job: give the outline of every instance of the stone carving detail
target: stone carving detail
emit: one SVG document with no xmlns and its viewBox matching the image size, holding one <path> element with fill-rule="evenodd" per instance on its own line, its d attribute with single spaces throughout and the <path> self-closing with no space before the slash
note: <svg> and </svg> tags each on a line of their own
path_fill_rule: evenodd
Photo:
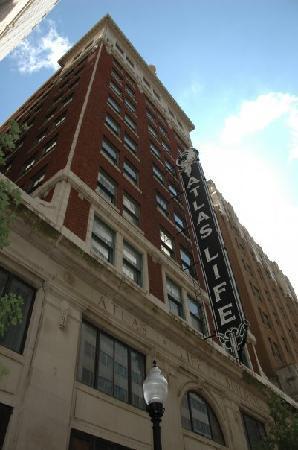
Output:
<svg viewBox="0 0 298 450">
<path fill-rule="evenodd" d="M 60 313 L 59 320 L 58 324 L 60 329 L 64 329 L 63 330 L 67 328 L 68 319 L 70 307 L 68 302 L 66 301 L 62 301 L 60 307 Z"/>
</svg>

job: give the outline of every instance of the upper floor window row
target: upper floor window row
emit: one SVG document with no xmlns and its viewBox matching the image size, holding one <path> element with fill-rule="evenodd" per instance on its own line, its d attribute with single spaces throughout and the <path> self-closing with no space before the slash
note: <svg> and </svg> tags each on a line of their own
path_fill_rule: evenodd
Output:
<svg viewBox="0 0 298 450">
<path fill-rule="evenodd" d="M 91 246 L 92 252 L 99 256 L 111 264 L 115 265 L 115 256 L 116 234 L 114 230 L 103 222 L 102 220 L 95 216 L 93 226 L 91 237 Z M 123 244 L 122 265 L 122 272 L 133 281 L 141 287 L 143 284 L 143 255 L 125 240 Z M 129 211 L 130 217 L 138 218 L 136 210 L 135 212 L 134 205 L 130 205 L 126 207 Z M 126 196 L 129 200 L 131 200 L 130 198 Z"/>
<path fill-rule="evenodd" d="M 143 270 L 144 270 L 142 253 L 138 250 L 129 242 L 124 239 L 121 248 L 122 252 L 116 250 L 117 242 L 122 242 L 122 238 L 119 240 L 114 229 L 108 225 L 95 215 L 91 237 L 91 247 L 92 253 L 109 263 L 118 267 L 120 262 L 120 270 L 130 279 L 139 286 L 143 286 Z M 166 276 L 166 296 L 168 303 L 170 312 L 182 318 L 186 318 L 192 327 L 203 334 L 207 334 L 207 325 L 204 309 L 201 302 L 197 299 L 195 295 L 191 295 L 179 286 L 170 278 Z M 128 201 L 126 208 L 130 221 L 138 220 L 138 212 L 135 201 L 125 194 L 124 198 L 124 202 Z M 167 234 L 163 232 L 162 240 L 163 239 L 165 248 L 169 255 L 173 250 L 173 244 Z M 122 261 L 115 261 L 121 253 L 122 253 Z"/>
</svg>

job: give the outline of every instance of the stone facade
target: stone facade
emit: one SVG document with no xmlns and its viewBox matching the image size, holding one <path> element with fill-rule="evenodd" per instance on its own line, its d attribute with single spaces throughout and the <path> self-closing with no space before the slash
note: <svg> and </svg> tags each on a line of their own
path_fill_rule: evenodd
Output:
<svg viewBox="0 0 298 450">
<path fill-rule="evenodd" d="M 0 271 L 34 288 L 36 293 L 32 306 L 27 312 L 27 325 L 22 332 L 23 344 L 16 352 L 8 342 L 0 347 L 0 363 L 8 371 L 0 377 L 0 411 L 6 411 L 7 430 L 1 430 L 4 450 L 89 450 L 97 438 L 98 448 L 152 449 L 152 431 L 149 417 L 140 404 L 133 406 L 140 398 L 140 376 L 131 368 L 138 357 L 140 371 L 148 372 L 155 358 L 169 382 L 169 394 L 162 423 L 163 450 L 225 449 L 242 450 L 249 449 L 244 417 L 250 417 L 263 429 L 269 420 L 265 391 L 273 391 L 295 406 L 293 400 L 268 381 L 259 365 L 253 333 L 249 333 L 246 365 L 237 363 L 217 342 L 193 234 L 189 230 L 191 222 L 174 165 L 179 151 L 190 144 L 189 133 L 194 126 L 112 20 L 106 16 L 62 58 L 60 70 L 16 112 L 13 118 L 29 125 L 29 129 L 7 161 L 5 175 L 21 188 L 22 201 L 10 237 L 11 244 L 1 252 Z M 185 419 L 185 393 L 192 393 L 200 407 L 188 423 Z M 139 205 L 139 218 L 124 208 L 124 199 L 127 195 Z M 104 190 L 97 177 L 102 170 L 117 184 L 117 192 L 106 182 Z M 113 363 L 112 390 L 103 383 L 104 373 Z M 138 142 L 136 151 L 127 148 L 126 135 Z M 105 340 L 113 343 L 113 357 L 101 347 Z M 181 250 L 189 251 L 194 264 L 183 262 Z M 127 356 L 126 363 L 116 358 L 115 347 Z M 185 224 L 182 229 L 177 226 L 177 214 L 185 216 Z M 137 123 L 133 133 L 127 125 L 127 115 Z M 173 246 L 161 236 L 161 230 L 173 238 Z M 155 202 L 157 192 L 163 198 L 167 207 Z M 120 108 L 118 112 L 108 103 L 111 96 Z M 138 176 L 136 181 L 126 167 L 134 167 Z M 108 150 L 103 146 L 103 136 L 111 144 Z M 105 237 L 96 235 L 98 222 Z M 120 94 L 116 94 L 112 83 L 118 83 Z M 128 377 L 126 391 L 120 384 Z M 158 136 L 153 136 L 149 127 L 154 128 Z M 154 143 L 158 151 L 153 152 L 150 143 Z M 148 111 L 154 115 L 155 121 L 148 117 Z M 206 317 L 204 326 L 197 321 Z M 201 307 L 194 313 L 193 306 Z M 163 177 L 157 180 L 159 170 Z M 131 101 L 136 107 L 131 111 Z M 173 195 L 173 185 L 178 195 Z"/>
</svg>

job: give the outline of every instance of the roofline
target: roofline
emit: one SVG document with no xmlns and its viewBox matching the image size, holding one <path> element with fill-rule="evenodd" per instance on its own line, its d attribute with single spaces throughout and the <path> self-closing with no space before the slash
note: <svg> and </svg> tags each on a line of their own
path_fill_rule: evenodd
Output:
<svg viewBox="0 0 298 450">
<path fill-rule="evenodd" d="M 116 34 L 120 35 L 120 37 L 125 43 L 131 51 L 140 62 L 146 69 L 152 78 L 157 84 L 160 89 L 169 97 L 171 101 L 179 111 L 182 115 L 188 126 L 191 131 L 195 129 L 195 126 L 190 119 L 182 109 L 166 88 L 156 75 L 150 70 L 149 66 L 136 49 L 130 41 L 121 30 L 108 13 L 98 22 L 69 50 L 60 58 L 58 62 L 62 68 L 65 65 L 67 58 L 85 41 L 92 37 L 95 33 L 105 29 L 106 27 L 110 27 Z"/>
</svg>

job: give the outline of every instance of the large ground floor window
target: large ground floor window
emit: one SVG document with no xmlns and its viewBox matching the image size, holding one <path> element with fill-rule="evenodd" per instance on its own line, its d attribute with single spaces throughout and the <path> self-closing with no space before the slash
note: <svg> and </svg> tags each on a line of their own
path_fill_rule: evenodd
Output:
<svg viewBox="0 0 298 450">
<path fill-rule="evenodd" d="M 7 428 L 9 422 L 10 416 L 12 412 L 12 407 L 0 403 L 0 449 L 4 448 L 3 447 L 5 437 Z"/>
<path fill-rule="evenodd" d="M 132 450 L 127 447 L 103 439 L 75 430 L 71 430 L 71 436 L 70 441 L 69 450 Z"/>
</svg>

